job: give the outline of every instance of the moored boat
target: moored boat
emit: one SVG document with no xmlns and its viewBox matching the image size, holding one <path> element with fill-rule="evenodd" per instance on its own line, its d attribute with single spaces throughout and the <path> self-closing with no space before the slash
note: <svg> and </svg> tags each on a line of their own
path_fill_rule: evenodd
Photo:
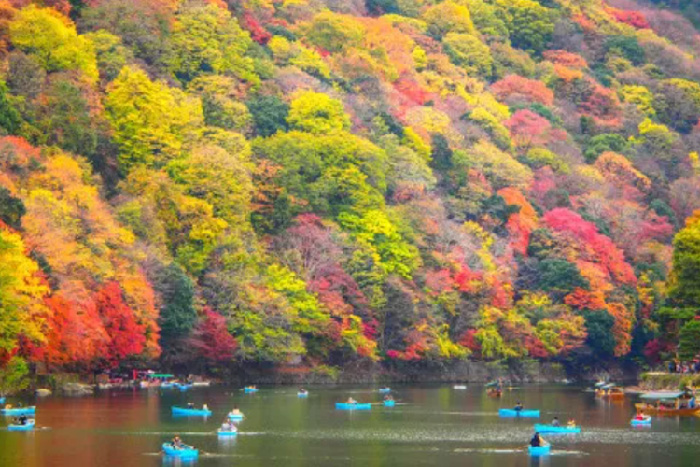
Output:
<svg viewBox="0 0 700 467">
<path fill-rule="evenodd" d="M 370 410 L 372 406 L 371 403 L 347 403 L 337 402 L 334 407 L 339 410 Z"/>
<path fill-rule="evenodd" d="M 199 453 L 198 449 L 184 444 L 178 447 L 172 444 L 167 442 L 162 444 L 162 450 L 166 456 L 190 459 L 197 458 Z"/>
<path fill-rule="evenodd" d="M 646 414 L 651 414 L 659 416 L 692 416 L 700 413 L 700 405 L 697 404 L 694 390 L 686 390 L 684 391 L 663 391 L 644 393 L 640 397 L 644 402 L 635 404 L 637 410 Z"/>
<path fill-rule="evenodd" d="M 596 397 L 614 399 L 623 399 L 625 396 L 624 390 L 621 386 L 611 383 L 596 388 Z"/>
<path fill-rule="evenodd" d="M 35 426 L 35 420 L 33 419 L 28 419 L 25 424 L 9 424 L 7 428 L 8 430 L 9 431 L 30 431 L 34 430 Z"/>
<path fill-rule="evenodd" d="M 207 408 L 192 408 L 173 406 L 171 409 L 173 415 L 178 415 L 201 416 L 208 416 L 212 415 L 212 411 Z"/>
<path fill-rule="evenodd" d="M 565 426 L 557 426 L 542 424 L 534 424 L 534 432 L 547 433 L 581 433 L 581 427 L 577 426 L 573 427 Z"/>
<path fill-rule="evenodd" d="M 510 409 L 499 409 L 498 414 L 501 417 L 513 417 L 536 418 L 540 418 L 540 410 L 531 410 L 533 409 L 528 410 L 524 409 L 520 410 Z"/>
<path fill-rule="evenodd" d="M 532 446 L 528 446 L 528 451 L 531 456 L 537 456 L 546 455 L 550 454 L 551 450 L 551 446 L 549 445 L 545 445 L 547 446 L 542 446 L 536 447 Z"/>
</svg>

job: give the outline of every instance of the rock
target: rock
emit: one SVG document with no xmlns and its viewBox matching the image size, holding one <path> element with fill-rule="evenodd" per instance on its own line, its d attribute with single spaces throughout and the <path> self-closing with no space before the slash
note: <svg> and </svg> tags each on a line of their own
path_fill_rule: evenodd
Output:
<svg viewBox="0 0 700 467">
<path fill-rule="evenodd" d="M 95 392 L 93 386 L 80 383 L 65 383 L 61 388 L 63 393 L 67 395 L 76 396 L 91 395 Z"/>
</svg>

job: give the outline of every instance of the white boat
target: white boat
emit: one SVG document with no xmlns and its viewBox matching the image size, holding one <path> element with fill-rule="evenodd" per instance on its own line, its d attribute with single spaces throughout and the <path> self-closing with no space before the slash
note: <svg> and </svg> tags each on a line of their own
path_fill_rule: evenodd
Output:
<svg viewBox="0 0 700 467">
<path fill-rule="evenodd" d="M 453 389 L 458 390 L 466 390 L 467 388 L 467 386 L 465 385 L 455 385 L 454 384 Z"/>
<path fill-rule="evenodd" d="M 210 381 L 195 381 L 197 382 L 193 382 L 190 384 L 194 387 L 208 387 L 212 384 L 211 383 Z"/>
</svg>

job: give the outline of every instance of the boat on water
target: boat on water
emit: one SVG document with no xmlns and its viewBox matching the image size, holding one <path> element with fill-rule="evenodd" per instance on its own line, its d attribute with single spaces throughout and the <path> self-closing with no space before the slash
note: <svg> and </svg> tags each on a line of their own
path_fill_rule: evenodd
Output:
<svg viewBox="0 0 700 467">
<path fill-rule="evenodd" d="M 540 446 L 536 447 L 532 446 L 528 446 L 528 453 L 532 456 L 537 456 L 546 455 L 550 454 L 551 450 L 551 445 L 548 445 L 544 446 Z"/>
<path fill-rule="evenodd" d="M 6 397 L 0 397 L 0 404 L 5 404 L 6 400 Z"/>
<path fill-rule="evenodd" d="M 645 416 L 641 418 L 634 417 L 629 423 L 633 426 L 651 426 L 651 422 L 652 418 L 651 416 Z"/>
<path fill-rule="evenodd" d="M 557 434 L 555 433 L 581 433 L 581 427 L 577 426 L 572 427 L 568 426 L 557 426 L 542 424 L 534 424 L 534 432 Z"/>
<path fill-rule="evenodd" d="M 164 389 L 174 388 L 180 383 L 174 382 L 162 382 L 160 386 L 160 387 Z"/>
<path fill-rule="evenodd" d="M 188 384 L 180 383 L 179 384 L 175 384 L 175 388 L 176 387 L 181 391 L 185 391 L 189 390 L 192 386 L 192 384 Z"/>
<path fill-rule="evenodd" d="M 339 410 L 371 410 L 372 406 L 372 403 L 361 403 L 353 402 L 355 403 L 343 402 L 337 402 L 334 407 Z"/>
<path fill-rule="evenodd" d="M 531 410 L 533 409 L 528 410 L 524 409 L 520 410 L 510 409 L 499 409 L 498 414 L 501 417 L 512 417 L 535 418 L 540 418 L 540 410 Z"/>
<path fill-rule="evenodd" d="M 303 398 L 308 397 L 308 391 L 304 390 L 305 391 L 300 391 L 297 393 L 298 397 Z"/>
<path fill-rule="evenodd" d="M 260 390 L 256 387 L 252 386 L 249 386 L 244 388 L 244 393 L 248 394 L 249 393 L 255 393 L 259 391 Z"/>
<path fill-rule="evenodd" d="M 245 416 L 242 412 L 236 413 L 231 412 L 228 414 L 228 418 L 229 420 L 238 421 L 242 420 L 246 417 Z"/>
<path fill-rule="evenodd" d="M 458 390 L 466 390 L 467 388 L 467 386 L 465 385 L 455 385 L 454 384 L 453 389 Z"/>
<path fill-rule="evenodd" d="M 9 432 L 10 431 L 30 431 L 34 430 L 35 426 L 35 420 L 33 419 L 29 419 L 23 424 L 19 423 L 15 423 L 9 424 L 7 428 Z"/>
<path fill-rule="evenodd" d="M 238 431 L 234 428 L 233 430 L 229 429 L 227 429 L 219 428 L 217 431 L 217 435 L 223 437 L 229 437 L 236 436 Z"/>
<path fill-rule="evenodd" d="M 162 444 L 162 448 L 163 452 L 166 456 L 175 457 L 183 459 L 193 459 L 198 457 L 199 453 L 198 449 L 191 446 L 185 445 L 176 446 L 171 443 L 166 442 Z"/>
<path fill-rule="evenodd" d="M 384 402 L 383 400 L 383 405 L 386 407 L 394 407 L 396 402 L 395 400 L 385 400 Z"/>
<path fill-rule="evenodd" d="M 171 410 L 173 415 L 201 416 L 208 416 L 212 415 L 212 411 L 207 408 L 192 408 L 184 407 L 172 406 Z"/>
<path fill-rule="evenodd" d="M 694 390 L 689 389 L 682 391 L 663 391 L 643 393 L 640 397 L 643 402 L 634 404 L 637 410 L 646 414 L 651 414 L 659 416 L 692 416 L 700 413 L 700 405 L 697 403 Z"/>
<path fill-rule="evenodd" d="M 4 415 L 27 415 L 35 413 L 35 406 L 30 406 L 26 407 L 7 407 L 0 409 L 0 413 Z"/>
<path fill-rule="evenodd" d="M 191 383 L 191 386 L 196 387 L 208 387 L 211 385 L 211 381 L 195 381 Z"/>
<path fill-rule="evenodd" d="M 613 383 L 605 384 L 595 389 L 596 397 L 602 398 L 617 399 L 617 400 L 625 398 L 624 388 Z"/>
<path fill-rule="evenodd" d="M 383 387 L 385 388 L 380 388 L 379 391 L 381 393 L 387 393 L 391 392 L 391 388 L 387 387 Z"/>
</svg>

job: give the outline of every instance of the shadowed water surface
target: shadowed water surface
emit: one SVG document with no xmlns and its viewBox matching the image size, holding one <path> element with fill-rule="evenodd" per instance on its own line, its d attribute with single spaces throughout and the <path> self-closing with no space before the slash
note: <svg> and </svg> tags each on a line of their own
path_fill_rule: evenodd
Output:
<svg viewBox="0 0 700 467">
<path fill-rule="evenodd" d="M 392 408 L 375 405 L 371 411 L 336 411 L 333 404 L 351 395 L 360 402 L 380 402 L 383 396 L 375 389 L 356 387 L 310 388 L 309 398 L 297 398 L 296 388 L 262 387 L 258 394 L 248 394 L 226 387 L 196 388 L 184 393 L 174 390 L 143 390 L 102 392 L 92 398 L 49 398 L 37 400 L 37 423 L 40 429 L 33 433 L 0 431 L 0 466 L 37 467 L 194 465 L 203 466 L 282 466 L 286 467 L 329 466 L 553 466 L 643 466 L 666 467 L 699 465 L 700 451 L 700 417 L 654 419 L 651 428 L 630 428 L 634 396 L 622 402 L 601 401 L 580 388 L 529 386 L 505 392 L 502 400 L 486 397 L 481 386 L 471 386 L 466 390 L 455 390 L 450 386 L 395 386 L 393 393 L 399 404 Z M 524 449 L 537 419 L 501 419 L 496 415 L 499 407 L 512 407 L 518 399 L 528 408 L 539 408 L 542 413 L 541 423 L 549 423 L 556 414 L 562 421 L 572 415 L 584 428 L 579 435 L 546 435 L 554 447 L 551 456 L 531 460 Z M 196 462 L 179 462 L 159 457 L 160 444 L 177 434 L 203 452 Z M 219 440 L 214 431 L 235 403 L 247 414 L 237 438 Z M 170 407 L 190 401 L 198 405 L 206 402 L 215 414 L 208 419 L 172 417 Z"/>
</svg>

